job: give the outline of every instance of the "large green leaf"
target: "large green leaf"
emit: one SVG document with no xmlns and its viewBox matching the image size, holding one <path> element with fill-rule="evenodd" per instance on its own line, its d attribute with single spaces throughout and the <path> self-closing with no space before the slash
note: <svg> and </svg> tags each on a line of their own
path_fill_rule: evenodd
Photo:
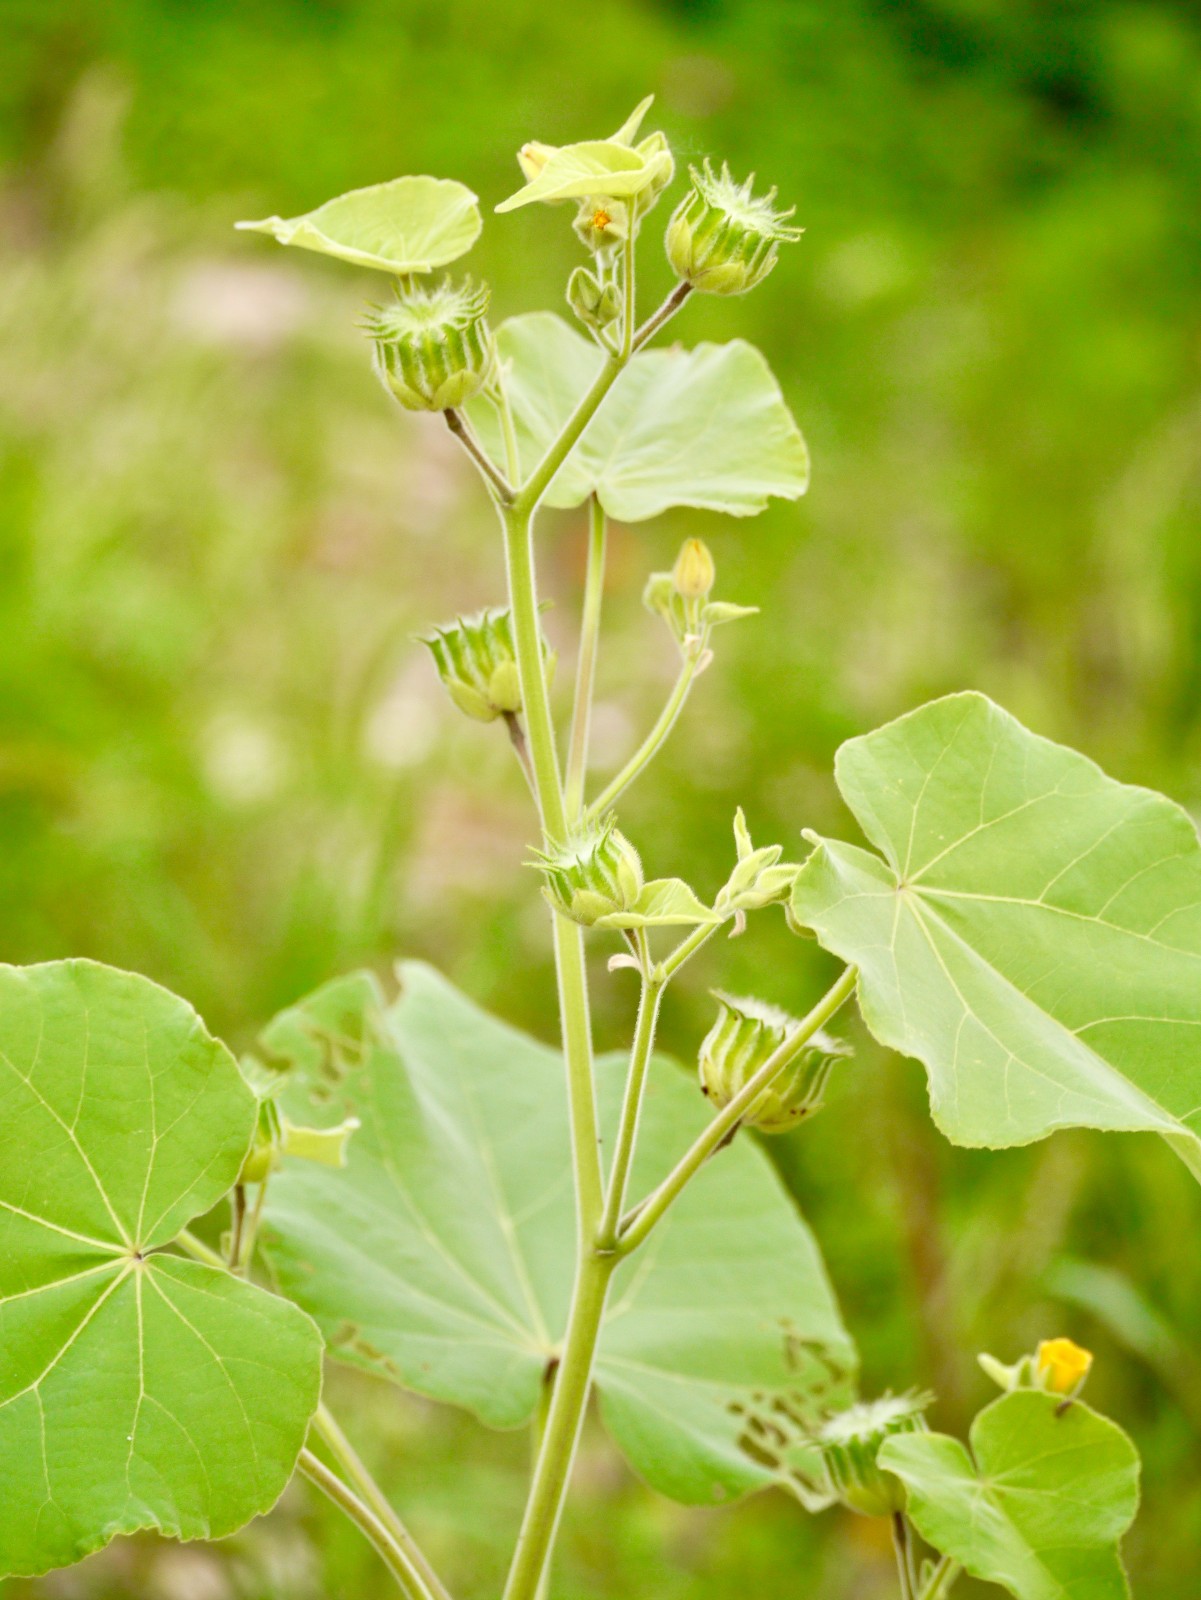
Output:
<svg viewBox="0 0 1201 1600">
<path fill-rule="evenodd" d="M 235 224 L 238 229 L 269 233 L 280 243 L 323 253 L 354 264 L 399 274 L 428 273 L 459 258 L 472 247 L 482 227 L 476 196 L 458 181 L 422 176 L 408 176 L 344 193 L 302 216 L 286 219 L 277 216 Z"/>
<path fill-rule="evenodd" d="M 320 1390 L 321 1343 L 315 1326 L 299 1309 L 221 1272 L 161 1251 L 189 1219 L 215 1204 L 235 1181 L 255 1127 L 256 1101 L 226 1048 L 209 1036 L 190 1006 L 143 978 L 79 960 L 0 972 L 0 1573 L 31 1574 L 76 1561 L 116 1535 L 150 1527 L 185 1539 L 226 1535 L 274 1504 L 291 1474 Z"/>
<path fill-rule="evenodd" d="M 806 446 L 762 354 L 741 340 L 722 345 L 702 344 L 692 350 L 658 349 L 640 352 L 620 377 L 548 488 L 545 504 L 563 508 L 577 506 L 595 491 L 608 514 L 622 522 L 642 522 L 678 504 L 742 516 L 762 512 L 771 496 L 796 499 L 807 489 L 809 468 Z M 537 463 L 598 373 L 604 359 L 599 349 L 549 312 L 509 318 L 496 333 L 515 419 L 522 476 Z M 467 410 L 496 459 L 503 459 L 503 439 L 494 408 L 479 398 Z"/>
<path fill-rule="evenodd" d="M 565 1327 L 574 1263 L 573 1197 L 562 1063 L 557 1053 L 482 1013 L 429 968 L 405 964 L 401 1000 L 387 1008 L 369 977 L 341 980 L 277 1020 L 263 1040 L 270 1053 L 295 1062 L 298 1081 L 284 1101 L 307 1121 L 360 1116 L 346 1173 L 287 1169 L 271 1181 L 265 1240 L 278 1281 L 321 1323 L 333 1355 L 439 1399 L 466 1406 L 493 1426 L 511 1427 L 530 1419 Z M 683 1500 L 713 1502 L 770 1480 L 741 1450 L 736 1406 L 763 1392 L 795 1391 L 802 1405 L 843 1395 L 854 1358 L 812 1239 L 760 1150 L 741 1140 L 703 1172 L 646 1246 L 616 1275 L 595 1376 L 606 1424 L 635 1468 L 654 1486 Z M 669 1062 L 656 1061 L 649 1087 L 634 1186 L 646 1187 L 665 1171 L 708 1117 L 703 1099 Z M 625 1061 L 607 1057 L 598 1064 L 604 1126 L 615 1126 Z"/>
<path fill-rule="evenodd" d="M 1158 1131 L 1201 1176 L 1201 845 L 1190 817 L 1163 796 L 1111 781 L 1087 758 L 1034 735 L 980 694 L 963 694 L 939 700 L 839 750 L 836 773 L 843 796 L 883 858 L 849 845 L 820 840 L 794 887 L 794 912 L 828 948 L 860 968 L 859 996 L 866 1021 L 880 1041 L 926 1064 L 934 1120 L 953 1142 L 996 1147 L 1025 1143 L 1067 1126 Z"/>
<path fill-rule="evenodd" d="M 1020 1600 L 1122 1600 L 1128 1593 L 1117 1544 L 1133 1520 L 1138 1504 L 1138 1456 L 1131 1441 L 1117 1425 L 1077 1402 L 1062 1411 L 1059 1398 L 1033 1391 L 1021 1391 L 1002 1397 L 978 1415 L 971 1428 L 971 1456 L 959 1440 L 940 1434 L 910 1434 L 886 1440 L 878 1461 L 902 1479 L 908 1492 L 908 1512 L 923 1537 L 975 1576 L 1003 1586 Z"/>
</svg>

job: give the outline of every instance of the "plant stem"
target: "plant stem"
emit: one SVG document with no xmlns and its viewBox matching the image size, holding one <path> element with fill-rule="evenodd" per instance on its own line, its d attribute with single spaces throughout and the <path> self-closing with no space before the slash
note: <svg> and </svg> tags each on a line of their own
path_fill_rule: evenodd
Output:
<svg viewBox="0 0 1201 1600">
<path fill-rule="evenodd" d="M 555 1538 L 587 1405 L 596 1346 L 610 1279 L 619 1259 L 616 1255 L 600 1255 L 590 1248 L 580 1259 L 560 1368 L 556 1377 L 548 1418 L 514 1555 L 502 1600 L 531 1600 L 536 1595 Z"/>
<path fill-rule="evenodd" d="M 706 651 L 700 647 L 687 657 L 669 697 L 659 717 L 639 748 L 589 807 L 586 816 L 590 821 L 602 816 L 648 765 L 668 737 L 685 703 Z"/>
<path fill-rule="evenodd" d="M 925 1587 L 920 1594 L 917 1600 L 943 1600 L 962 1571 L 960 1564 L 948 1555 L 943 1555 L 934 1569 Z"/>
<path fill-rule="evenodd" d="M 636 353 L 649 341 L 660 328 L 674 316 L 692 291 L 692 285 L 681 281 L 662 304 L 644 323 L 636 332 L 633 341 L 633 349 Z"/>
<path fill-rule="evenodd" d="M 436 1600 L 433 1595 L 378 1517 L 343 1481 L 308 1450 L 303 1449 L 298 1462 L 298 1470 L 313 1483 L 357 1526 L 385 1562 L 407 1600 Z"/>
<path fill-rule="evenodd" d="M 918 1600 L 914 1569 L 913 1553 L 907 1520 L 903 1512 L 895 1512 L 891 1520 L 892 1538 L 897 1564 L 901 1595 L 901 1600 Z"/>
<path fill-rule="evenodd" d="M 718 923 L 699 924 L 658 966 L 654 975 L 665 983 L 716 933 L 722 924 Z"/>
<path fill-rule="evenodd" d="M 574 821 L 582 810 L 586 773 L 591 714 L 604 585 L 606 530 L 606 515 L 595 495 L 590 500 L 589 543 L 573 713 L 565 783 L 565 800 L 568 819 Z"/>
<path fill-rule="evenodd" d="M 433 1600 L 450 1600 L 449 1594 L 423 1553 L 326 1406 L 320 1404 L 313 1420 L 313 1428 L 322 1440 L 358 1495 L 378 1519 L 394 1542 L 401 1550 Z"/>
<path fill-rule="evenodd" d="M 651 970 L 646 934 L 639 929 L 638 940 L 643 976 L 637 1020 L 612 1166 L 609 1176 L 605 1206 L 596 1241 L 596 1249 L 603 1251 L 616 1251 L 619 1230 L 636 1142 L 645 1084 L 655 1037 L 660 1003 L 668 979 Z"/>
<path fill-rule="evenodd" d="M 176 1237 L 175 1242 L 195 1259 L 209 1266 L 225 1271 L 229 1271 L 229 1265 L 222 1256 L 185 1228 Z"/>
<path fill-rule="evenodd" d="M 636 296 L 635 255 L 635 237 L 632 227 L 627 233 L 623 249 L 623 276 L 624 298 L 623 339 L 622 355 L 624 361 L 628 361 L 633 352 L 635 333 Z"/>
<path fill-rule="evenodd" d="M 490 489 L 503 505 L 513 501 L 514 493 L 512 486 L 491 460 L 477 439 L 464 417 L 455 408 L 448 408 L 443 413 L 447 427 L 458 439 L 481 473 Z"/>
<path fill-rule="evenodd" d="M 743 1116 L 761 1092 L 768 1087 L 818 1029 L 833 1016 L 854 991 L 858 975 L 856 968 L 848 966 L 830 989 L 700 1135 L 668 1176 L 625 1220 L 619 1234 L 618 1253 L 626 1256 L 641 1244 L 691 1179 L 711 1156 L 737 1128 Z"/>
</svg>

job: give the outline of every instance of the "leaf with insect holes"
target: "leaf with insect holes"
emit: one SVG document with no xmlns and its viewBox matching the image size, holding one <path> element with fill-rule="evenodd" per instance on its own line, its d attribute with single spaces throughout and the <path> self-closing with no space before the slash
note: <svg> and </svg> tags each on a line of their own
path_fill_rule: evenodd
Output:
<svg viewBox="0 0 1201 1600">
<path fill-rule="evenodd" d="M 277 216 L 235 224 L 238 229 L 268 233 L 280 243 L 332 256 L 350 263 L 399 275 L 426 274 L 463 256 L 476 241 L 482 226 L 476 196 L 460 182 L 426 176 L 408 176 L 347 192 L 298 217 L 286 219 Z"/>
<path fill-rule="evenodd" d="M 227 1049 L 209 1035 L 189 1005 L 144 978 L 85 961 L 64 961 L 26 968 L 0 967 L 0 1518 L 0 1573 L 31 1575 L 77 1561 L 118 1534 L 151 1528 L 180 1538 L 221 1538 L 272 1506 L 290 1478 L 320 1392 L 321 1342 L 311 1320 L 292 1305 L 218 1270 L 163 1252 L 185 1223 L 212 1206 L 232 1187 L 249 1147 L 257 1103 Z"/>
<path fill-rule="evenodd" d="M 859 995 L 864 1018 L 880 1042 L 925 1063 L 935 1122 L 957 1144 L 997 1147 L 1026 1143 L 1065 1127 L 1157 1131 L 1201 1177 L 1201 842 L 1187 813 L 1159 794 L 1111 781 L 1090 759 L 1033 734 L 980 694 L 958 694 L 935 702 L 839 750 L 835 772 L 844 797 L 880 854 L 820 839 L 793 889 L 793 910 L 827 948 L 860 968 Z"/>
<path fill-rule="evenodd" d="M 595 492 L 607 514 L 621 522 L 648 520 L 677 505 L 743 516 L 764 511 L 771 497 L 797 499 L 808 487 L 809 466 L 806 445 L 762 354 L 740 339 L 725 345 L 703 344 L 690 351 L 673 348 L 640 351 L 619 378 L 549 486 L 544 504 L 561 508 L 577 507 Z M 497 343 L 515 423 L 521 477 L 536 466 L 600 371 L 605 359 L 599 349 L 550 312 L 509 318 L 497 331 Z M 504 436 L 492 403 L 482 397 L 468 404 L 468 413 L 494 459 L 504 460 Z"/>
<path fill-rule="evenodd" d="M 1004 1587 L 1019 1600 L 1125 1600 L 1129 1592 L 1117 1545 L 1137 1511 L 1139 1462 L 1135 1448 L 1121 1428 L 1077 1401 L 1064 1409 L 1056 1396 L 1021 1390 L 1002 1397 L 977 1415 L 970 1432 L 971 1452 L 957 1439 L 934 1433 L 913 1433 L 888 1439 L 879 1452 L 879 1465 L 900 1477 L 907 1490 L 907 1513 L 925 1540 L 960 1563 L 973 1576 Z"/>
<path fill-rule="evenodd" d="M 265 1246 L 278 1283 L 318 1319 L 334 1356 L 434 1398 L 464 1406 L 495 1427 L 517 1427 L 534 1415 L 546 1370 L 561 1349 L 574 1267 L 573 1193 L 564 1078 L 561 1055 L 482 1012 L 427 966 L 404 964 L 401 999 L 389 1007 L 369 976 L 340 980 L 283 1014 L 264 1035 L 264 1049 L 294 1075 L 282 1103 L 305 1121 L 356 1115 L 361 1121 L 344 1174 L 296 1167 L 273 1178 L 267 1204 Z M 791 1392 L 808 1412 L 846 1395 L 854 1361 L 815 1244 L 761 1150 L 739 1140 L 697 1177 L 644 1248 L 616 1273 L 594 1374 L 605 1424 L 633 1466 L 654 1487 L 684 1502 L 724 1500 L 773 1480 L 743 1449 L 741 1409 L 763 1394 Z M 672 1063 L 658 1058 L 652 1068 L 633 1182 L 637 1194 L 661 1178 L 709 1118 L 704 1099 Z M 625 1074 L 625 1058 L 602 1057 L 596 1067 L 606 1147 L 611 1148 Z"/>
</svg>

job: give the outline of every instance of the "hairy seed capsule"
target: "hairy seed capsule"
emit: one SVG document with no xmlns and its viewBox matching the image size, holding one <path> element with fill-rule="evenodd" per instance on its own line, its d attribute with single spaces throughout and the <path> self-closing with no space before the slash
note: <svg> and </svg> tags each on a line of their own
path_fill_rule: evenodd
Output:
<svg viewBox="0 0 1201 1600">
<path fill-rule="evenodd" d="M 746 292 L 762 281 L 776 264 L 779 243 L 799 240 L 802 230 L 785 223 L 794 210 L 778 211 L 772 205 L 776 190 L 757 198 L 752 193 L 753 176 L 741 185 L 734 181 L 726 164 L 716 175 L 707 161 L 702 170 L 691 168 L 692 190 L 678 205 L 669 222 L 665 241 L 668 257 L 678 276 L 699 292 L 728 295 Z"/>
<path fill-rule="evenodd" d="M 816 1436 L 831 1489 L 845 1506 L 868 1517 L 886 1517 L 905 1509 L 905 1488 L 895 1475 L 878 1467 L 877 1454 L 888 1437 L 927 1430 L 923 1411 L 930 1400 L 925 1396 L 912 1394 L 859 1403 L 828 1419 Z"/>
<path fill-rule="evenodd" d="M 786 1012 L 756 1000 L 714 992 L 719 1004 L 719 1015 L 699 1049 L 699 1074 L 702 1090 L 720 1110 L 728 1105 L 798 1025 Z M 820 1109 L 822 1094 L 835 1061 L 850 1054 L 845 1045 L 819 1030 L 767 1088 L 757 1096 L 741 1120 L 767 1134 L 786 1132 Z"/>
<path fill-rule="evenodd" d="M 536 854 L 533 864 L 542 870 L 545 880 L 544 894 L 555 909 L 580 924 L 590 926 L 605 916 L 631 909 L 643 885 L 643 871 L 637 851 L 617 829 L 611 815 L 596 826 L 577 833 L 563 845 Z"/>
<path fill-rule="evenodd" d="M 440 679 L 454 703 L 471 718 L 488 723 L 503 715 L 515 716 L 523 710 L 511 612 L 506 608 L 491 608 L 436 628 L 432 634 L 419 638 L 431 651 Z M 553 671 L 554 656 L 544 641 L 543 652 L 549 668 Z"/>
<path fill-rule="evenodd" d="M 374 345 L 376 371 L 385 385 L 407 409 L 441 411 L 459 407 L 480 391 L 491 378 L 495 361 L 494 341 L 486 317 L 490 294 L 486 286 L 474 287 L 469 281 L 458 287 L 447 281 L 431 287 L 414 286 L 401 290 L 396 304 L 371 310 L 363 324 Z"/>
</svg>

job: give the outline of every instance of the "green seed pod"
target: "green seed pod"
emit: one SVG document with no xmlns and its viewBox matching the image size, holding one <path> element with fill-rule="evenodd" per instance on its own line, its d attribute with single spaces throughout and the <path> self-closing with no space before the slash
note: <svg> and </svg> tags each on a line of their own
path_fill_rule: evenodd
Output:
<svg viewBox="0 0 1201 1600">
<path fill-rule="evenodd" d="M 555 909 L 583 926 L 591 926 L 604 916 L 629 910 L 637 899 L 644 882 L 640 859 L 636 850 L 616 827 L 612 814 L 596 826 L 569 839 L 565 844 L 545 853 L 537 852 L 534 863 L 545 875 L 544 895 Z"/>
<path fill-rule="evenodd" d="M 598 278 L 585 267 L 576 267 L 568 281 L 567 300 L 578 320 L 590 329 L 600 330 L 609 326 L 620 317 L 622 310 L 622 297 L 615 283 L 602 284 Z"/>
<path fill-rule="evenodd" d="M 459 407 L 482 389 L 492 376 L 495 362 L 494 340 L 486 318 L 490 294 L 486 286 L 473 287 L 469 280 L 459 287 L 446 280 L 432 287 L 415 286 L 400 289 L 397 304 L 371 310 L 362 325 L 374 342 L 375 368 L 384 384 L 407 409 L 440 411 Z"/>
<path fill-rule="evenodd" d="M 715 991 L 720 1013 L 699 1051 L 699 1074 L 702 1090 L 720 1110 L 728 1105 L 796 1027 L 796 1020 L 780 1009 L 752 999 L 735 998 Z M 822 1094 L 835 1061 L 849 1054 L 848 1047 L 819 1030 L 767 1088 L 753 1101 L 741 1121 L 769 1135 L 788 1131 L 820 1109 Z"/>
<path fill-rule="evenodd" d="M 519 715 L 522 703 L 511 613 L 507 608 L 491 608 L 437 628 L 430 635 L 419 638 L 430 650 L 438 673 L 453 702 L 469 717 L 487 723 L 502 715 Z M 543 651 L 549 670 L 553 670 L 555 656 L 543 640 Z"/>
<path fill-rule="evenodd" d="M 877 1454 L 888 1437 L 927 1430 L 923 1411 L 929 1402 L 928 1396 L 912 1394 L 894 1397 L 889 1395 L 871 1402 L 861 1402 L 830 1418 L 816 1435 L 832 1491 L 846 1507 L 868 1517 L 887 1517 L 904 1510 L 906 1502 L 905 1488 L 896 1476 L 878 1467 Z"/>
<path fill-rule="evenodd" d="M 726 164 L 716 176 L 707 160 L 702 171 L 690 168 L 693 188 L 677 207 L 670 220 L 665 238 L 668 258 L 679 277 L 700 292 L 728 295 L 746 292 L 762 281 L 775 265 L 779 243 L 798 240 L 803 230 L 785 224 L 795 208 L 779 212 L 771 205 L 777 191 L 773 188 L 764 198 L 752 195 L 753 174 L 744 184 L 735 183 Z"/>
</svg>

